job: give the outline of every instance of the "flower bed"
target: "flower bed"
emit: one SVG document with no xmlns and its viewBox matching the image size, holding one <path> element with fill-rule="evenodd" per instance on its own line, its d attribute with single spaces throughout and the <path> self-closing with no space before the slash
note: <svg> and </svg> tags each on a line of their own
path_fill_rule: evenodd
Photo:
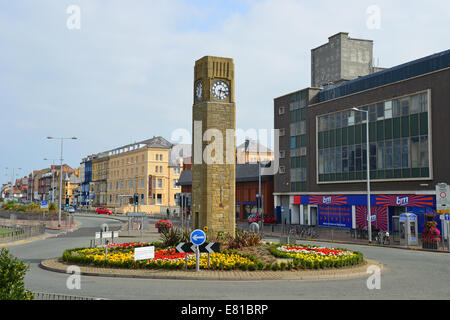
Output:
<svg viewBox="0 0 450 320">
<path fill-rule="evenodd" d="M 305 245 L 273 244 L 269 249 L 272 255 L 281 258 L 293 259 L 292 263 L 295 267 L 299 267 L 303 269 L 313 269 L 336 268 L 361 264 L 363 261 L 363 255 L 359 252 L 353 252 L 346 249 L 339 249 L 320 247 Z"/>
<path fill-rule="evenodd" d="M 138 261 L 134 261 L 134 248 L 139 247 L 153 245 L 146 243 L 129 243 L 125 244 L 116 244 L 108 245 L 108 252 L 106 260 L 104 248 L 92 248 L 94 249 L 84 248 L 66 250 L 63 255 L 63 260 L 67 262 L 91 265 L 121 268 L 172 269 L 184 269 L 186 266 L 185 258 L 186 254 L 177 252 L 175 248 L 161 249 L 155 248 L 155 256 L 153 259 Z M 255 270 L 264 268 L 264 264 L 254 257 L 249 255 L 243 255 L 236 252 L 231 252 L 223 251 L 223 252 L 210 254 L 209 261 L 209 269 L 214 270 L 233 270 L 237 269 L 244 270 Z M 208 255 L 203 252 L 200 256 L 200 269 L 208 269 Z M 191 253 L 187 255 L 188 269 L 194 269 L 196 265 L 195 254 Z"/>
</svg>

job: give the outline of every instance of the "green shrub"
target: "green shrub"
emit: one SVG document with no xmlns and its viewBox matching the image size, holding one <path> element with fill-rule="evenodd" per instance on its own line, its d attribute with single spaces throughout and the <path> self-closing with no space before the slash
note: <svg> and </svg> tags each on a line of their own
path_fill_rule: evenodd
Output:
<svg viewBox="0 0 450 320">
<path fill-rule="evenodd" d="M 32 300 L 34 297 L 33 293 L 29 290 L 26 290 L 24 284 L 24 278 L 26 273 L 29 269 L 29 265 L 27 265 L 10 254 L 8 249 L 2 248 L 0 251 L 0 300 Z"/>
</svg>

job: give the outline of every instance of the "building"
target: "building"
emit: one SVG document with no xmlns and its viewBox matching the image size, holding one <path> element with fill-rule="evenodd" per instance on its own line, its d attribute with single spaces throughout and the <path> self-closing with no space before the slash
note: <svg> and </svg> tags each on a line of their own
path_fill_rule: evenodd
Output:
<svg viewBox="0 0 450 320">
<path fill-rule="evenodd" d="M 245 142 L 240 145 L 236 148 L 236 163 L 239 164 L 253 163 L 273 161 L 274 157 L 273 151 L 254 140 L 250 139 L 246 139 Z"/>
<path fill-rule="evenodd" d="M 90 191 L 92 202 L 92 206 L 99 207 L 103 207 L 107 205 L 107 182 L 109 170 L 109 158 L 108 153 L 100 153 L 92 159 L 92 182 L 90 185 Z"/>
<path fill-rule="evenodd" d="M 346 81 L 352 80 L 362 76 L 368 75 L 384 69 L 373 66 L 373 40 L 367 40 L 350 38 L 348 33 L 341 32 L 328 38 L 329 42 L 316 48 L 311 50 L 311 87 L 325 87 L 331 84 L 337 84 Z"/>
<path fill-rule="evenodd" d="M 450 181 L 450 169 L 448 165 L 449 149 L 444 147 L 450 134 L 448 109 L 450 74 L 450 50 L 420 59 L 323 89 L 309 88 L 274 99 L 275 128 L 285 132 L 280 138 L 280 169 L 275 178 L 274 201 L 278 211 L 282 206 L 289 209 L 291 223 L 309 224 L 342 228 L 367 227 L 366 154 L 369 150 L 369 166 L 371 182 L 371 210 L 373 228 L 388 231 L 396 230 L 394 218 L 405 212 L 417 213 L 420 233 L 424 219 L 424 213 L 436 210 L 435 188 L 437 183 Z M 293 131 L 298 118 L 305 122 L 298 136 Z M 366 143 L 366 127 L 369 123 L 369 148 Z M 368 120 L 365 112 L 352 110 L 353 107 L 368 112 Z M 299 167 L 301 184 L 297 182 Z M 301 106 L 296 111 L 298 99 Z"/>
<path fill-rule="evenodd" d="M 171 151 L 174 145 L 162 137 L 154 137 L 147 140 L 123 146 L 107 152 L 109 159 L 108 170 L 109 174 L 107 180 L 107 206 L 116 209 L 117 212 L 125 213 L 134 210 L 133 206 L 130 202 L 134 194 L 139 194 L 139 211 L 151 213 L 159 213 L 162 206 L 169 207 L 175 206 L 175 194 L 179 193 L 180 189 L 177 185 L 182 165 L 181 159 L 175 161 L 171 160 Z"/>
<path fill-rule="evenodd" d="M 247 221 L 249 215 L 252 214 L 257 213 L 257 195 L 259 192 L 259 185 L 258 164 L 236 164 L 236 190 L 235 195 L 236 199 L 235 212 L 237 221 Z M 273 194 L 274 190 L 273 175 L 265 175 L 261 177 L 261 193 L 263 196 L 263 212 L 265 215 L 274 216 L 274 209 Z M 185 194 L 192 194 L 192 170 L 183 170 L 180 177 L 179 184 L 182 188 L 181 192 Z"/>
<path fill-rule="evenodd" d="M 90 155 L 84 158 L 80 164 L 80 189 L 79 193 L 81 196 L 79 203 L 84 206 L 88 206 L 92 204 L 93 199 L 90 193 L 92 182 L 92 161 L 96 155 Z"/>
</svg>

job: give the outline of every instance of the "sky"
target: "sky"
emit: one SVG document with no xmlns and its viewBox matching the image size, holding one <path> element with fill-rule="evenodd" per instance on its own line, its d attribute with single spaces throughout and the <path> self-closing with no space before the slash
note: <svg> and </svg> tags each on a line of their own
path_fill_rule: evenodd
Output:
<svg viewBox="0 0 450 320">
<path fill-rule="evenodd" d="M 46 140 L 47 136 L 68 138 L 75 136 L 78 140 L 64 140 L 63 161 L 73 167 L 78 167 L 83 157 L 156 136 L 162 136 L 174 143 L 189 143 L 192 117 L 194 62 L 206 55 L 233 58 L 235 65 L 237 128 L 244 132 L 273 129 L 273 98 L 311 86 L 310 60 L 311 49 L 327 43 L 329 37 L 339 32 L 348 32 L 350 37 L 373 40 L 375 62 L 382 67 L 390 67 L 448 49 L 450 45 L 450 2 L 441 0 L 413 1 L 349 0 L 345 1 L 257 0 L 102 0 L 0 0 L 0 184 L 11 180 L 13 167 L 18 176 L 28 175 L 33 170 L 46 168 L 52 163 L 43 159 L 60 159 L 60 140 Z M 270 139 L 261 143 L 271 146 Z"/>
</svg>

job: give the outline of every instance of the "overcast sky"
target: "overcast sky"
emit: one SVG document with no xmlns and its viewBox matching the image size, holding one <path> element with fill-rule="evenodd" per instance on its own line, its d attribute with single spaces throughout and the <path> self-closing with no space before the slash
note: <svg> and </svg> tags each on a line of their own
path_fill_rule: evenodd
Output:
<svg viewBox="0 0 450 320">
<path fill-rule="evenodd" d="M 381 67 L 390 67 L 450 48 L 450 2 L 441 0 L 413 1 L 373 1 L 215 0 L 70 0 L 0 0 L 0 184 L 11 179 L 11 168 L 21 168 L 20 175 L 26 175 L 33 169 L 49 167 L 44 158 L 59 158 L 60 144 L 55 140 L 46 140 L 46 136 L 65 137 L 77 136 L 79 140 L 67 140 L 64 144 L 64 159 L 71 167 L 77 167 L 84 156 L 156 136 L 162 136 L 171 141 L 173 132 L 191 132 L 193 74 L 195 60 L 208 55 L 234 58 L 236 73 L 237 127 L 243 130 L 273 129 L 273 98 L 310 86 L 310 50 L 327 42 L 329 37 L 339 32 L 349 32 L 350 37 L 374 40 L 374 57 Z M 72 4 L 80 9 L 79 30 L 74 19 L 75 11 L 68 10 Z"/>
</svg>

